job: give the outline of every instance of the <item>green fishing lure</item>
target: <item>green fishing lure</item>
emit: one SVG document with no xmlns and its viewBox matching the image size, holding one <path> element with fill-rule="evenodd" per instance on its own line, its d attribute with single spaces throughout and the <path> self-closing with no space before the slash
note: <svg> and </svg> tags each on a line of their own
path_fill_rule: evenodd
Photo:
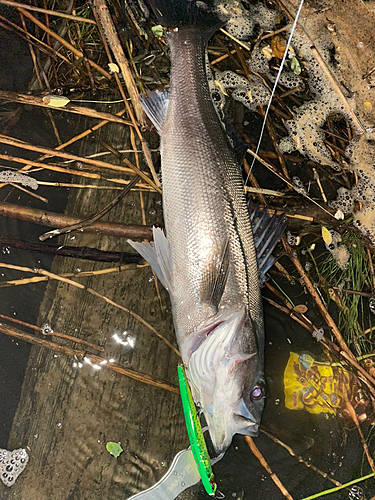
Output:
<svg viewBox="0 0 375 500">
<path fill-rule="evenodd" d="M 217 486 L 214 481 L 214 477 L 211 466 L 210 459 L 204 438 L 201 426 L 196 409 L 187 380 L 183 365 L 178 365 L 178 377 L 184 415 L 192 452 L 204 487 L 206 491 L 209 495 L 214 496 Z"/>
</svg>

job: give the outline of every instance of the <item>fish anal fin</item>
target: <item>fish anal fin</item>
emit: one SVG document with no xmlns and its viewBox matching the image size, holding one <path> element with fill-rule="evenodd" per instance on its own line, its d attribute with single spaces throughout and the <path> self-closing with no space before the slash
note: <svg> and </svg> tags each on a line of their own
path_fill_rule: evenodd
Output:
<svg viewBox="0 0 375 500">
<path fill-rule="evenodd" d="M 229 247 L 229 242 L 226 242 L 221 252 L 213 252 L 208 256 L 204 265 L 204 274 L 205 278 L 202 283 L 200 290 L 200 300 L 201 304 L 207 304 L 215 311 L 217 311 L 225 288 L 228 276 L 230 256 Z"/>
<path fill-rule="evenodd" d="M 143 108 L 146 114 L 155 127 L 160 136 L 164 118 L 168 104 L 170 91 L 168 88 L 161 90 L 147 91 L 146 97 L 143 93 L 140 97 L 140 101 Z"/>
<path fill-rule="evenodd" d="M 167 239 L 162 229 L 153 227 L 154 242 L 149 243 L 141 242 L 135 242 L 131 240 L 127 240 L 130 245 L 150 264 L 157 277 L 165 288 L 171 293 L 173 289 L 172 259 L 170 247 Z"/>
</svg>

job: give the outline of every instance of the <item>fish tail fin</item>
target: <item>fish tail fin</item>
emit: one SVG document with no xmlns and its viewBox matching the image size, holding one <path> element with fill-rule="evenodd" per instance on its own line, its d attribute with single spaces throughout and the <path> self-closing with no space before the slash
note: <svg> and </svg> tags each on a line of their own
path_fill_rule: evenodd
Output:
<svg viewBox="0 0 375 500">
<path fill-rule="evenodd" d="M 148 0 L 149 5 L 151 6 L 159 23 L 164 27 L 171 28 L 183 28 L 194 27 L 199 30 L 207 32 L 207 39 L 225 23 L 225 14 L 220 11 L 215 3 L 215 0 Z"/>
<path fill-rule="evenodd" d="M 273 250 L 280 239 L 287 225 L 287 222 L 283 214 L 275 214 L 270 216 L 267 209 L 251 203 L 249 206 L 250 217 L 253 231 L 254 243 L 257 255 L 258 264 L 260 279 L 260 283 L 263 285 L 266 280 L 266 273 L 277 259 L 272 254 Z"/>
</svg>

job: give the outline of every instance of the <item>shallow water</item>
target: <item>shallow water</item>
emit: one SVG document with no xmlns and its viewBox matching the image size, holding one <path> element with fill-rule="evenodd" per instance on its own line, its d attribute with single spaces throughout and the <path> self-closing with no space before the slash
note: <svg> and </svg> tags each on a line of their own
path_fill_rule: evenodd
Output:
<svg viewBox="0 0 375 500">
<path fill-rule="evenodd" d="M 0 483 L 0 499 L 59 500 L 107 499 L 125 498 L 153 484 L 164 474 L 176 453 L 188 445 L 178 396 L 128 379 L 116 373 L 84 366 L 80 370 L 76 360 L 0 334 L 0 448 L 11 449 L 25 447 L 30 455 L 30 462 L 13 487 L 9 488 Z M 283 403 L 283 372 L 290 352 L 306 351 L 318 356 L 322 351 L 308 333 L 288 318 L 265 303 L 267 401 L 261 426 L 289 446 L 306 461 L 343 483 L 361 474 L 363 452 L 358 435 L 351 425 L 338 418 L 286 410 Z M 123 312 L 99 305 L 91 296 L 64 285 L 49 284 L 48 289 L 44 283 L 0 289 L 1 305 L 0 312 L 40 326 L 39 306 L 44 296 L 43 315 L 51 311 L 52 327 L 64 333 L 82 335 L 91 342 L 104 346 L 106 359 L 112 357 L 120 364 L 154 376 L 173 384 L 177 382 L 175 371 L 178 359 L 165 345 Z M 280 499 L 282 495 L 241 436 L 235 436 L 232 445 L 224 457 L 214 468 L 219 490 L 228 498 L 247 500 Z M 162 305 L 168 309 L 161 312 L 150 269 L 110 277 L 90 279 L 89 286 L 106 295 L 112 290 L 116 301 L 141 314 L 172 341 L 171 318 L 166 291 L 160 290 Z M 299 499 L 334 486 L 262 433 L 254 440 L 271 468 L 294 498 Z M 11 134 L 33 143 L 53 147 L 55 143 L 44 115 L 37 110 L 27 111 Z M 51 270 L 52 259 L 38 254 L 3 248 L 1 262 Z M 39 226 L 0 218 L 1 234 L 35 241 L 44 230 Z M 0 89 L 23 90 L 31 72 L 20 74 L 10 58 L 6 78 L 0 81 Z M 6 187 L 0 192 L 1 200 L 42 208 L 43 203 Z M 66 204 L 67 192 L 39 188 L 38 193 L 51 199 L 47 210 L 60 212 Z M 19 67 L 31 69 L 26 46 L 6 34 L 8 50 L 17 53 Z M 147 194 L 144 201 L 147 223 L 160 223 L 162 214 L 159 200 Z M 120 441 L 124 452 L 117 458 L 110 456 L 104 447 L 107 441 Z M 126 212 L 134 215 L 135 223 L 140 223 L 139 199 L 125 201 Z M 300 303 L 307 303 L 313 316 L 314 308 L 297 285 L 287 291 Z M 193 499 L 208 498 L 200 485 L 181 495 Z M 27 274 L 2 269 L 2 280 L 16 279 Z M 70 236 L 71 243 L 86 242 L 95 243 L 95 237 Z M 369 500 L 375 493 L 373 482 L 367 481 L 364 493 Z M 332 499 L 349 499 L 347 490 L 331 495 Z M 82 261 L 81 270 L 102 267 Z M 85 193 L 78 199 L 84 207 L 89 204 Z M 126 283 L 134 279 L 133 296 Z M 37 178 L 57 179 L 47 172 Z M 112 247 L 125 249 L 123 243 L 115 242 Z M 63 267 L 61 259 L 53 265 Z M 113 341 L 115 334 L 123 343 Z M 15 72 L 15 79 L 8 77 Z"/>
</svg>

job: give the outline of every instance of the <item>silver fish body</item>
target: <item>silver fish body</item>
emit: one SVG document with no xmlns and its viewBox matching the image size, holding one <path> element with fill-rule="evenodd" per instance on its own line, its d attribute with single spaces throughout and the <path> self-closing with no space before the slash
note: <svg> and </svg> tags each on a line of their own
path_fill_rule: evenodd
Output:
<svg viewBox="0 0 375 500">
<path fill-rule="evenodd" d="M 171 57 L 170 93 L 160 131 L 163 190 L 163 204 L 167 243 L 160 229 L 154 231 L 155 241 L 146 251 L 147 244 L 131 243 L 150 262 L 170 294 L 176 336 L 195 400 L 202 408 L 216 452 L 221 453 L 227 449 L 235 433 L 257 436 L 264 400 L 263 354 L 264 346 L 263 316 L 256 254 L 240 168 L 214 108 L 208 87 L 205 65 L 205 48 L 207 41 L 207 31 L 193 27 L 182 26 L 167 33 Z"/>
</svg>

